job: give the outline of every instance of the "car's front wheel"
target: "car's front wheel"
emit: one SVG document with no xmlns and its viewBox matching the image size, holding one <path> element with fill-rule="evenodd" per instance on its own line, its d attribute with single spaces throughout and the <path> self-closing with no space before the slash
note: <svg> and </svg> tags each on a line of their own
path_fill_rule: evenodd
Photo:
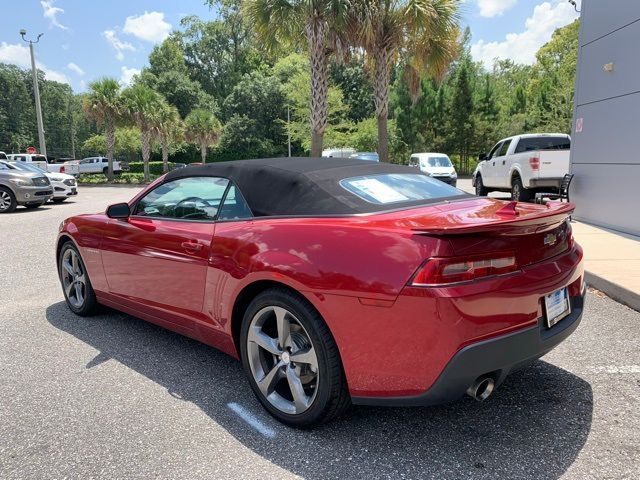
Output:
<svg viewBox="0 0 640 480">
<path fill-rule="evenodd" d="M 243 366 L 256 396 L 269 413 L 282 422 L 295 427 L 306 428 L 328 421 L 342 413 L 351 403 L 337 347 L 329 330 L 318 312 L 303 298 L 288 290 L 275 288 L 264 291 L 252 301 L 244 315 L 240 338 L 240 347 Z"/>
<path fill-rule="evenodd" d="M 9 213 L 15 210 L 17 206 L 17 202 L 15 196 L 12 191 L 4 187 L 0 187 L 0 213 Z"/>
<path fill-rule="evenodd" d="M 98 306 L 96 297 L 93 289 L 84 263 L 75 245 L 69 240 L 61 249 L 58 261 L 59 267 L 59 275 L 67 305 L 76 314 L 82 316 L 89 316 L 96 312 Z"/>
</svg>

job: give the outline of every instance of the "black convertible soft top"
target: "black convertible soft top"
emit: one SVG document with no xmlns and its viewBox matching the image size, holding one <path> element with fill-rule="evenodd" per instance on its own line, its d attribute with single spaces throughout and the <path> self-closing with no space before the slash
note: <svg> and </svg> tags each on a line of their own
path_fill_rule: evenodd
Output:
<svg viewBox="0 0 640 480">
<path fill-rule="evenodd" d="M 180 178 L 199 176 L 212 176 L 226 178 L 235 183 L 242 193 L 255 216 L 308 216 L 341 215 L 372 213 L 391 209 L 389 205 L 370 203 L 348 191 L 339 184 L 340 180 L 352 177 L 390 173 L 421 174 L 416 168 L 392 164 L 365 161 L 356 159 L 334 158 L 293 157 L 219 162 L 173 170 L 166 175 L 165 182 Z M 401 208 L 418 204 L 430 203 L 428 200 L 395 203 L 393 208 Z"/>
</svg>

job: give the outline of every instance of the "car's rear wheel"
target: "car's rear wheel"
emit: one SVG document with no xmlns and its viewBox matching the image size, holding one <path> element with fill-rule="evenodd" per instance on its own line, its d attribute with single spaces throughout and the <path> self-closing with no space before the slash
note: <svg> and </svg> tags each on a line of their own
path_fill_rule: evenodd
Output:
<svg viewBox="0 0 640 480">
<path fill-rule="evenodd" d="M 82 316 L 88 316 L 96 312 L 98 306 L 94 290 L 93 289 L 86 268 L 78 251 L 74 244 L 70 241 L 65 243 L 61 250 L 59 260 L 59 275 L 67 305 L 76 314 Z"/>
<path fill-rule="evenodd" d="M 242 362 L 256 396 L 269 413 L 282 422 L 295 427 L 306 428 L 328 421 L 342 413 L 351 404 L 337 347 L 328 328 L 319 314 L 306 300 L 288 290 L 276 288 L 264 291 L 252 301 L 244 315 L 240 338 Z"/>
<path fill-rule="evenodd" d="M 520 177 L 516 175 L 512 180 L 511 199 L 517 201 L 522 202 L 526 202 L 530 200 L 531 196 L 531 191 L 523 187 L 522 181 Z"/>
<path fill-rule="evenodd" d="M 15 210 L 17 206 L 17 202 L 15 196 L 12 191 L 4 187 L 0 187 L 0 213 L 9 213 Z"/>
<path fill-rule="evenodd" d="M 487 188 L 483 185 L 483 183 L 481 175 L 476 176 L 475 185 L 475 191 L 477 196 L 487 196 L 489 192 Z"/>
</svg>

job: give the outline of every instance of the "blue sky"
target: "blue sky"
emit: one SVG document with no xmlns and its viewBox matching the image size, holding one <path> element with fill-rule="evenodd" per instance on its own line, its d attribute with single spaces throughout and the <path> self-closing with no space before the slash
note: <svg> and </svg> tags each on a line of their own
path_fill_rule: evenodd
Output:
<svg viewBox="0 0 640 480">
<path fill-rule="evenodd" d="M 206 19 L 214 19 L 214 13 L 200 0 L 110 0 L 0 0 L 2 23 L 0 30 L 0 62 L 10 63 L 25 67 L 29 66 L 28 46 L 20 39 L 19 30 L 24 27 L 28 32 L 27 37 L 34 38 L 39 33 L 45 33 L 36 49 L 36 57 L 40 68 L 44 70 L 48 78 L 69 83 L 78 92 L 85 90 L 88 82 L 102 76 L 115 76 L 124 84 L 146 64 L 149 53 L 155 44 L 162 41 L 172 29 L 180 29 L 179 20 L 186 15 L 194 14 Z M 490 67 L 493 57 L 510 58 L 521 63 L 533 63 L 535 51 L 549 39 L 554 29 L 571 22 L 578 15 L 566 0 L 463 0 L 462 24 L 470 26 L 472 33 L 472 55 Z"/>
</svg>

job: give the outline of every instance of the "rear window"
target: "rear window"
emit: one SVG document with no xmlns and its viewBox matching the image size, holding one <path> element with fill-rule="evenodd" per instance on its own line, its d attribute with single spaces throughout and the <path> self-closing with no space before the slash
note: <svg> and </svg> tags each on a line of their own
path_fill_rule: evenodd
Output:
<svg viewBox="0 0 640 480">
<path fill-rule="evenodd" d="M 537 150 L 570 150 L 570 138 L 557 136 L 555 137 L 551 136 L 549 137 L 543 137 L 521 138 L 514 152 L 518 153 Z"/>
<path fill-rule="evenodd" d="M 370 203 L 381 205 L 423 200 L 427 200 L 466 195 L 462 191 L 425 175 L 417 174 L 402 174 L 382 174 L 352 177 L 340 181 L 340 185 L 351 193 Z"/>
</svg>

